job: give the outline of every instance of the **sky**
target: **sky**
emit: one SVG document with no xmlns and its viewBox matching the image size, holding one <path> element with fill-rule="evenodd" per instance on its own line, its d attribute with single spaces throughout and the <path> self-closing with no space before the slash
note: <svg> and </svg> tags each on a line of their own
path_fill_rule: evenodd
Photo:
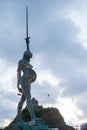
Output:
<svg viewBox="0 0 87 130">
<path fill-rule="evenodd" d="M 0 126 L 5 126 L 9 124 L 15 117 L 17 112 L 17 105 L 21 97 L 16 94 L 18 93 L 17 86 L 17 69 L 18 61 L 21 59 L 26 48 L 25 40 L 24 39 L 26 35 L 25 22 L 25 13 L 26 5 L 28 5 L 29 14 L 29 27 L 30 45 L 30 49 L 33 54 L 33 58 L 31 59 L 31 63 L 33 67 L 37 74 L 37 80 L 32 84 L 31 95 L 36 98 L 39 102 L 39 104 L 45 107 L 57 107 L 64 118 L 65 122 L 69 125 L 75 126 L 85 122 L 87 122 L 87 105 L 86 101 L 87 95 L 87 36 L 86 38 L 87 30 L 87 0 L 36 0 L 27 0 L 23 1 L 19 0 L 0 0 Z M 24 108 L 26 105 L 24 103 Z"/>
</svg>

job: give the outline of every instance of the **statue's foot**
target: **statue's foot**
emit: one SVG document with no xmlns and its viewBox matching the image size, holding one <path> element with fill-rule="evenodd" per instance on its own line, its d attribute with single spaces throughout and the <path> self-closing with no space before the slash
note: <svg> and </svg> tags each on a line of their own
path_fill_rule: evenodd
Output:
<svg viewBox="0 0 87 130">
<path fill-rule="evenodd" d="M 36 120 L 32 120 L 27 123 L 31 126 L 36 124 Z"/>
<path fill-rule="evenodd" d="M 28 124 L 32 126 L 33 125 L 44 124 L 44 120 L 41 118 L 36 118 L 38 117 L 35 118 L 28 122 Z"/>
</svg>

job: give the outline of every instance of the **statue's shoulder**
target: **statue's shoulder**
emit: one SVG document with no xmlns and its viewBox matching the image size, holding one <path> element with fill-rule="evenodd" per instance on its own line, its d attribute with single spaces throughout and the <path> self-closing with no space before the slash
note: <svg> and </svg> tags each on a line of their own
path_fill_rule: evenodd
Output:
<svg viewBox="0 0 87 130">
<path fill-rule="evenodd" d="M 19 60 L 18 63 L 19 65 L 23 64 L 24 60 L 23 62 L 23 59 Z"/>
<path fill-rule="evenodd" d="M 24 63 L 23 59 L 22 59 L 18 61 L 18 68 L 21 69 L 23 68 L 24 64 Z"/>
</svg>

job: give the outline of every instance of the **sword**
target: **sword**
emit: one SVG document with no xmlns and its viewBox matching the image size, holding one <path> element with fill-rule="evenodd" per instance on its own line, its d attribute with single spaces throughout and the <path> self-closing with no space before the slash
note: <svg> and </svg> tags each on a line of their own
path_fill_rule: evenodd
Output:
<svg viewBox="0 0 87 130">
<path fill-rule="evenodd" d="M 28 35 L 28 6 L 26 6 L 26 39 L 25 37 L 26 42 L 26 46 L 28 51 L 29 51 L 29 41 L 30 37 Z"/>
</svg>

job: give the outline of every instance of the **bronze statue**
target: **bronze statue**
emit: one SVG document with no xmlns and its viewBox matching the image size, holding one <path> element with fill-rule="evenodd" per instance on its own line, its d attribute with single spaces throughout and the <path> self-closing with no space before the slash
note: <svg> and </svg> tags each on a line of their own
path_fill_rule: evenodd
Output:
<svg viewBox="0 0 87 130">
<path fill-rule="evenodd" d="M 35 81 L 36 79 L 36 74 L 34 70 L 33 71 L 33 67 L 30 63 L 30 59 L 32 58 L 32 54 L 29 48 L 29 41 L 30 37 L 28 37 L 28 7 L 26 7 L 26 36 L 25 41 L 26 39 L 27 50 L 24 52 L 23 57 L 20 61 L 19 59 L 17 73 L 17 87 L 20 93 L 21 91 L 22 95 L 20 101 L 18 105 L 17 111 L 17 115 L 16 122 L 20 123 L 24 122 L 21 120 L 21 113 L 22 107 L 26 99 L 27 103 L 27 107 L 30 113 L 31 117 L 31 122 L 33 122 L 34 123 L 36 119 L 36 118 L 32 104 L 31 99 L 31 91 L 30 93 L 31 89 L 31 83 Z M 22 73 L 23 71 L 23 75 Z"/>
</svg>

